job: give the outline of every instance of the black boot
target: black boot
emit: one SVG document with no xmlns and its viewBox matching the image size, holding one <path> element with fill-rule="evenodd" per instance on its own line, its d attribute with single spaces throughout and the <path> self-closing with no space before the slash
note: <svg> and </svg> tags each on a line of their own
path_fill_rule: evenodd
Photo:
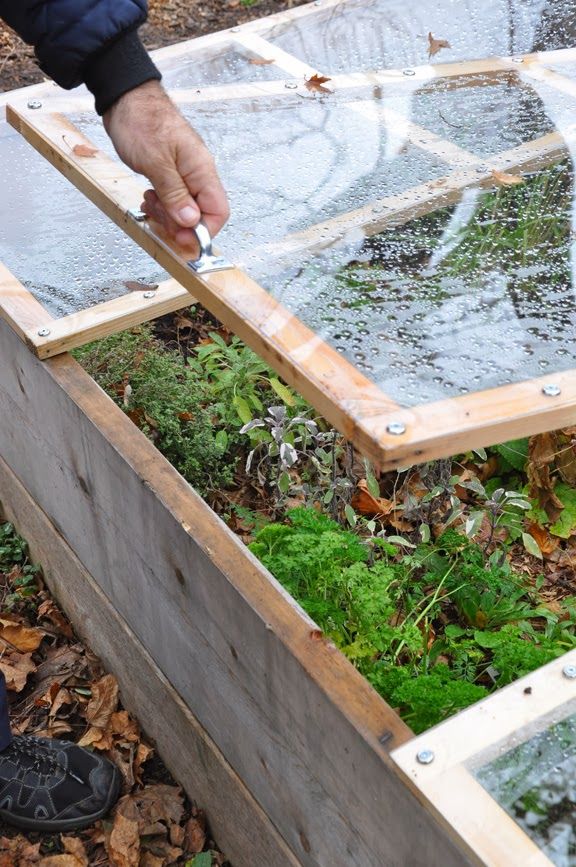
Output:
<svg viewBox="0 0 576 867">
<path fill-rule="evenodd" d="M 27 736 L 14 737 L 10 746 L 0 753 L 0 818 L 12 825 L 33 831 L 65 832 L 86 827 L 105 815 L 119 797 L 121 778 L 120 771 L 108 760 L 70 742 Z"/>
</svg>

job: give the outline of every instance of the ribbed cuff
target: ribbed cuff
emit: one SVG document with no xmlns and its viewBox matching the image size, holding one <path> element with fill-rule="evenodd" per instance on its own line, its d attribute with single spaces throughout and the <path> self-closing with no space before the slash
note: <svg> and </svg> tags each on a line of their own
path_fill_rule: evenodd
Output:
<svg viewBox="0 0 576 867">
<path fill-rule="evenodd" d="M 103 115 L 121 96 L 148 81 L 161 79 L 161 75 L 142 44 L 136 31 L 131 31 L 124 34 L 117 40 L 112 43 L 89 62 L 84 71 L 84 82 L 95 98 L 95 107 L 98 114 Z"/>
</svg>

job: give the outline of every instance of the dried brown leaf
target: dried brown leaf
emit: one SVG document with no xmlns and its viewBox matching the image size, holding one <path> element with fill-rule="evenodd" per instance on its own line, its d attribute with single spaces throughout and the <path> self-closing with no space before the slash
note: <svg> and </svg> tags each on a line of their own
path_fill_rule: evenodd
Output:
<svg viewBox="0 0 576 867">
<path fill-rule="evenodd" d="M 140 859 L 140 837 L 137 820 L 126 816 L 118 809 L 115 815 L 112 829 L 109 837 L 105 843 L 106 850 L 112 864 L 116 867 L 138 867 Z"/>
<path fill-rule="evenodd" d="M 57 606 L 52 599 L 47 599 L 38 607 L 38 613 L 39 619 L 44 619 L 50 622 L 55 628 L 58 633 L 70 639 L 74 637 L 73 631 L 70 623 Z"/>
<path fill-rule="evenodd" d="M 136 281 L 125 281 L 124 284 L 130 291 L 139 291 L 141 292 L 154 291 L 158 288 L 158 284 L 153 284 L 149 285 Z"/>
<path fill-rule="evenodd" d="M 313 92 L 328 93 L 333 93 L 331 89 L 324 86 L 325 83 L 331 80 L 332 78 L 316 73 L 304 82 L 306 89 Z"/>
<path fill-rule="evenodd" d="M 554 492 L 554 482 L 550 472 L 556 455 L 553 436 L 549 432 L 532 436 L 529 441 L 529 460 L 527 466 L 527 473 L 530 486 L 530 495 L 538 500 L 539 506 L 545 510 L 551 523 L 556 523 L 564 507 L 563 503 Z"/>
<path fill-rule="evenodd" d="M 89 861 L 83 842 L 79 837 L 62 837 L 62 843 L 66 854 L 55 855 L 43 858 L 40 862 L 40 867 L 88 867 Z"/>
<path fill-rule="evenodd" d="M 109 730 L 94 726 L 91 726 L 83 735 L 78 742 L 78 746 L 89 747 L 103 751 L 107 751 L 112 749 L 114 742 L 113 734 Z"/>
<path fill-rule="evenodd" d="M 491 173 L 492 178 L 496 181 L 496 183 L 502 186 L 512 186 L 520 184 L 524 182 L 524 178 L 520 175 L 516 175 L 497 170 L 493 170 Z"/>
<path fill-rule="evenodd" d="M 435 55 L 444 48 L 450 48 L 451 46 L 449 41 L 444 39 L 436 39 L 430 31 L 428 37 L 429 48 L 428 49 L 428 54 L 429 58 Z"/>
<path fill-rule="evenodd" d="M 143 766 L 149 758 L 153 755 L 154 751 L 152 747 L 141 741 L 138 745 L 132 768 L 135 780 L 139 785 L 142 781 Z"/>
<path fill-rule="evenodd" d="M 110 720 L 109 727 L 112 733 L 123 741 L 137 743 L 140 737 L 140 733 L 138 724 L 135 720 L 131 718 L 127 711 L 124 710 L 113 713 Z"/>
<path fill-rule="evenodd" d="M 180 824 L 184 809 L 182 793 L 178 787 L 161 784 L 156 784 L 121 798 L 116 811 L 137 822 L 140 834 L 144 835 L 165 834 L 172 824 Z"/>
<path fill-rule="evenodd" d="M 275 63 L 274 59 L 254 58 L 249 58 L 248 62 L 252 65 L 261 66 L 269 65 Z"/>
<path fill-rule="evenodd" d="M 376 497 L 369 491 L 366 479 L 361 479 L 358 483 L 356 491 L 352 499 L 351 504 L 353 509 L 360 514 L 371 517 L 389 515 L 392 511 L 394 507 L 394 503 L 390 500 L 380 497 Z"/>
<path fill-rule="evenodd" d="M 107 674 L 91 686 L 92 695 L 86 711 L 86 716 L 87 722 L 94 726 L 102 729 L 106 728 L 113 713 L 116 711 L 118 703 L 118 684 L 115 678 L 111 674 Z"/>
<path fill-rule="evenodd" d="M 17 650 L 25 653 L 37 650 L 45 636 L 45 632 L 43 630 L 26 626 L 21 623 L 13 621 L 6 617 L 0 618 L 0 639 L 10 645 Z"/>
<path fill-rule="evenodd" d="M 42 857 L 39 852 L 41 843 L 30 843 L 21 833 L 11 837 L 0 837 L 0 867 L 26 867 L 30 864 L 36 864 L 40 862 Z"/>
<path fill-rule="evenodd" d="M 559 537 L 553 536 L 549 533 L 548 529 L 535 522 L 530 522 L 527 527 L 527 532 L 531 534 L 536 541 L 542 553 L 545 557 L 553 553 L 559 545 L 560 541 Z"/>
<path fill-rule="evenodd" d="M 7 689 L 16 692 L 21 692 L 25 687 L 28 676 L 32 673 L 36 671 L 36 666 L 32 660 L 32 653 L 21 654 L 16 652 L 5 654 L 0 659 L 0 668 L 6 680 Z"/>
<path fill-rule="evenodd" d="M 206 841 L 206 821 L 204 813 L 198 810 L 198 815 L 190 818 L 186 824 L 183 844 L 185 851 L 191 854 L 196 854 L 203 851 Z"/>
</svg>

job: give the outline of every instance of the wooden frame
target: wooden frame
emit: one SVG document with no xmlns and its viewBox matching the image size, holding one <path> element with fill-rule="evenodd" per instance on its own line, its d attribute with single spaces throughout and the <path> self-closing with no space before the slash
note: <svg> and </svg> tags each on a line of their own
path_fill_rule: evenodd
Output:
<svg viewBox="0 0 576 867">
<path fill-rule="evenodd" d="M 200 278 L 188 268 L 186 256 L 149 227 L 130 218 L 129 211 L 140 201 L 142 189 L 124 168 L 101 153 L 91 159 L 75 156 L 62 141 L 89 142 L 62 114 L 51 112 L 52 99 L 40 110 L 30 110 L 23 101 L 12 100 L 6 111 L 9 121 L 70 180 L 170 272 L 172 276 L 259 353 L 380 468 L 391 468 L 558 427 L 571 422 L 576 404 L 576 379 L 571 371 L 404 410 L 285 309 L 246 274 L 237 269 Z M 465 187 L 492 185 L 492 170 L 529 171 L 561 159 L 570 143 L 554 132 L 493 157 L 489 161 L 470 154 L 414 124 L 404 122 L 407 140 L 447 162 L 449 174 L 402 194 L 382 200 L 274 244 L 274 256 L 291 256 L 320 249 L 327 240 L 337 238 L 358 227 L 369 235 L 456 201 Z M 175 309 L 186 296 L 172 283 L 173 296 L 160 308 L 161 299 L 145 310 L 141 300 L 118 300 L 65 318 L 44 336 L 25 328 L 26 340 L 42 359 L 154 315 L 154 309 Z M 521 64 L 510 58 L 441 66 L 442 73 L 455 81 L 482 73 L 514 75 L 520 68 L 534 70 L 545 57 L 529 55 Z M 345 93 L 366 85 L 367 75 L 343 76 L 342 86 Z M 227 85 L 196 94 L 197 101 L 213 99 L 224 91 L 227 99 L 235 93 Z M 261 84 L 234 86 L 243 96 L 261 94 Z M 400 81 L 400 70 L 376 74 L 376 80 Z M 430 80 L 432 67 L 422 67 L 414 77 L 420 81 Z M 561 394 L 552 398 L 542 390 L 550 383 L 561 387 Z M 555 61 L 573 59 L 574 51 L 552 53 Z M 392 423 L 404 425 L 406 432 L 400 436 L 390 433 Z M 397 125 L 398 116 L 386 109 L 388 121 Z M 10 303 L 4 302 L 4 315 L 11 318 Z M 353 100 L 350 110 L 362 110 L 361 104 Z M 265 52 L 260 42 L 253 48 Z M 67 104 L 58 98 L 59 108 Z"/>
<path fill-rule="evenodd" d="M 508 865 L 513 852 L 514 863 L 535 867 L 551 867 L 552 863 L 474 777 L 472 770 L 526 741 L 576 710 L 576 681 L 562 672 L 576 665 L 576 649 L 535 672 L 519 680 L 392 752 L 392 757 L 451 827 L 456 829 L 480 857 L 485 865 Z M 423 753 L 434 754 L 430 764 L 422 764 L 417 757 Z"/>
</svg>

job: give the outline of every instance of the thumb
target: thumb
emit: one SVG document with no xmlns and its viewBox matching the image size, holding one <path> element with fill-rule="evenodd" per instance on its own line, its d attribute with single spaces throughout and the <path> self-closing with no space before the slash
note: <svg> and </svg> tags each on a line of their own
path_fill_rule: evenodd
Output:
<svg viewBox="0 0 576 867">
<path fill-rule="evenodd" d="M 181 227 L 192 228 L 199 222 L 201 215 L 200 210 L 190 193 L 183 179 L 175 166 L 168 166 L 164 165 L 161 169 L 156 171 L 149 178 L 164 208 L 171 218 Z"/>
</svg>

